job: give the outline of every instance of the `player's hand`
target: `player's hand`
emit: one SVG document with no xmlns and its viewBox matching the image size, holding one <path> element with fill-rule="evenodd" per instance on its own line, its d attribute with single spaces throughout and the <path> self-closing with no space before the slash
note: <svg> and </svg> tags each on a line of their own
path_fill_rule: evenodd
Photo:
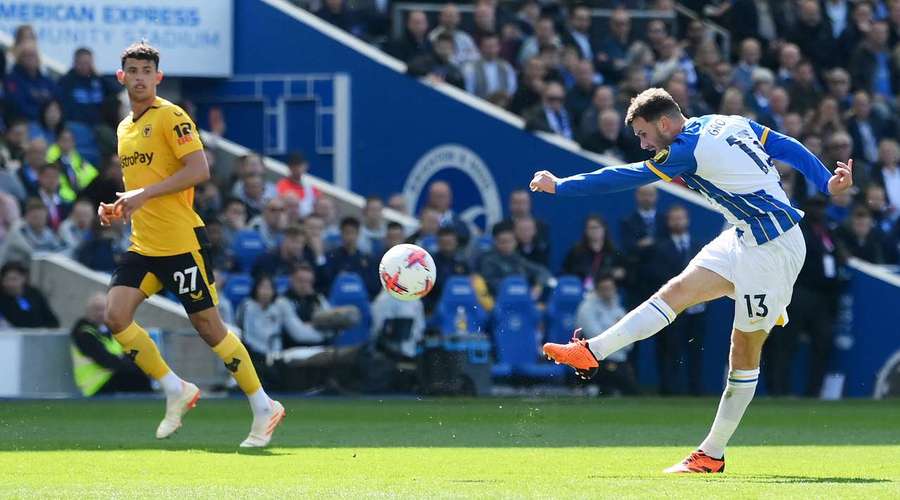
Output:
<svg viewBox="0 0 900 500">
<path fill-rule="evenodd" d="M 532 192 L 543 192 L 552 194 L 556 194 L 556 185 L 558 178 L 548 171 L 544 170 L 545 171 L 539 171 L 535 173 L 532 180 L 529 185 Z"/>
<path fill-rule="evenodd" d="M 847 163 L 837 162 L 837 167 L 834 172 L 834 175 L 828 180 L 828 187 L 829 193 L 833 195 L 842 193 L 852 187 L 853 183 L 852 174 L 853 160 L 849 159 Z"/>
<path fill-rule="evenodd" d="M 130 219 L 134 212 L 138 210 L 147 200 L 144 189 L 139 189 L 123 192 L 117 192 L 118 199 L 113 205 L 114 209 L 119 210 L 123 218 Z"/>
<path fill-rule="evenodd" d="M 120 219 L 122 214 L 121 209 L 116 209 L 114 204 L 105 203 L 101 202 L 97 211 L 98 217 L 102 226 L 110 226 L 113 221 Z"/>
</svg>

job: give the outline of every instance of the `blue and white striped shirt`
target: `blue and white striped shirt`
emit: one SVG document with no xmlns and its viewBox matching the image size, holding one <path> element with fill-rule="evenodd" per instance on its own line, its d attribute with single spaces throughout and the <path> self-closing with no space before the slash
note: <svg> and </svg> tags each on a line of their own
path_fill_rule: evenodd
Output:
<svg viewBox="0 0 900 500">
<path fill-rule="evenodd" d="M 831 173 L 816 157 L 797 141 L 741 116 L 707 115 L 687 120 L 681 133 L 676 136 L 672 144 L 647 161 L 602 169 L 561 179 L 557 182 L 557 193 L 563 196 L 578 196 L 625 190 L 661 179 L 667 182 L 680 175 L 687 186 L 703 195 L 735 227 L 743 242 L 752 246 L 764 244 L 790 229 L 802 219 L 803 212 L 793 207 L 780 184 L 780 177 L 772 161 L 777 160 L 788 163 L 801 172 L 826 194 Z"/>
</svg>

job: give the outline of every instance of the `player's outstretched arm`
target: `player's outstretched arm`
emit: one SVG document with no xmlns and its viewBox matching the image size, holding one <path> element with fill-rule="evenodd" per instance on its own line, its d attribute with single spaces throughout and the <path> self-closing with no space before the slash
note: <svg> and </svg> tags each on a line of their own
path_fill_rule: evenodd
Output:
<svg viewBox="0 0 900 500">
<path fill-rule="evenodd" d="M 211 174 L 202 149 L 185 155 L 182 159 L 184 166 L 172 175 L 161 181 L 150 185 L 144 188 L 117 194 L 118 198 L 114 205 L 117 210 L 121 209 L 123 217 L 128 218 L 148 200 L 157 197 L 185 190 L 209 179 Z"/>
<path fill-rule="evenodd" d="M 834 176 L 820 160 L 800 142 L 793 138 L 770 129 L 750 120 L 751 125 L 765 150 L 772 158 L 789 164 L 817 186 L 820 191 L 825 194 L 837 194 L 852 185 L 852 177 L 848 186 L 842 187 L 848 180 L 841 174 L 839 183 L 832 183 L 833 177 L 838 177 L 838 169 L 844 171 L 848 170 L 848 165 L 839 162 Z M 832 191 L 833 186 L 841 191 Z M 852 160 L 849 167 L 852 168 Z"/>
<path fill-rule="evenodd" d="M 563 178 L 559 178 L 550 172 L 545 170 L 536 172 L 530 184 L 530 190 L 537 192 L 542 192 L 567 196 L 582 196 L 607 193 L 625 190 L 654 182 L 660 178 L 647 167 L 644 161 L 620 166 L 605 167 L 595 171 Z"/>
</svg>

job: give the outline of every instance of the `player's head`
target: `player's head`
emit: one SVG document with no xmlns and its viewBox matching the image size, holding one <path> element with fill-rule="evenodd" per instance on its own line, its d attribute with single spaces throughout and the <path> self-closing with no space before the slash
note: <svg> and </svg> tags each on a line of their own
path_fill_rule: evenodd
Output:
<svg viewBox="0 0 900 500">
<path fill-rule="evenodd" d="M 117 78 L 120 83 L 125 86 L 131 101 L 144 101 L 156 98 L 156 87 L 162 81 L 163 75 L 159 68 L 160 55 L 158 50 L 145 42 L 142 41 L 131 45 L 124 50 L 121 56 L 121 69 L 117 71 Z"/>
<path fill-rule="evenodd" d="M 659 151 L 670 145 L 677 134 L 681 132 L 684 120 L 680 107 L 671 95 L 662 88 L 649 88 L 631 100 L 626 116 L 626 124 L 633 127 L 635 135 L 640 139 L 641 147 L 648 150 Z"/>
</svg>

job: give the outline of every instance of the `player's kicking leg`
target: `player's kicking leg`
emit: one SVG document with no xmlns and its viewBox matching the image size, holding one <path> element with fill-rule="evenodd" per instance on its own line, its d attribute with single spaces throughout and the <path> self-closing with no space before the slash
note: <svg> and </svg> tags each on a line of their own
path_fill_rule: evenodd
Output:
<svg viewBox="0 0 900 500">
<path fill-rule="evenodd" d="M 679 275 L 663 286 L 659 292 L 633 310 L 611 327 L 601 334 L 589 340 L 575 338 L 568 344 L 546 343 L 543 348 L 545 355 L 557 362 L 571 366 L 581 377 L 590 378 L 599 366 L 598 361 L 626 346 L 654 335 L 671 323 L 679 313 L 688 307 L 733 293 L 733 284 L 718 274 L 703 267 L 691 265 Z"/>
<path fill-rule="evenodd" d="M 144 329 L 134 321 L 134 314 L 138 307 L 147 297 L 142 289 L 128 286 L 114 286 L 109 290 L 105 322 L 113 333 L 113 337 L 122 345 L 126 355 L 132 359 L 145 374 L 160 383 L 166 396 L 166 412 L 156 431 L 156 437 L 162 439 L 171 436 L 181 425 L 184 414 L 194 407 L 201 394 L 197 386 L 181 379 L 172 371 L 161 356 L 156 345 Z M 147 281 L 142 285 L 147 286 Z"/>
<path fill-rule="evenodd" d="M 237 336 L 227 330 L 215 307 L 211 307 L 188 316 L 202 338 L 223 361 L 243 392 L 247 395 L 253 414 L 253 420 L 249 436 L 239 445 L 243 447 L 264 447 L 268 445 L 275 429 L 285 417 L 285 410 L 281 403 L 270 398 L 262 387 L 248 352 Z"/>
<path fill-rule="evenodd" d="M 722 396 L 714 422 L 708 435 L 696 451 L 692 453 L 681 462 L 664 470 L 668 473 L 708 473 L 724 472 L 725 468 L 724 452 L 727 443 L 735 431 L 745 411 L 754 395 L 757 384 L 762 346 L 768 334 L 763 330 L 748 333 L 733 329 L 729 361 L 730 369 L 725 391 Z"/>
</svg>

